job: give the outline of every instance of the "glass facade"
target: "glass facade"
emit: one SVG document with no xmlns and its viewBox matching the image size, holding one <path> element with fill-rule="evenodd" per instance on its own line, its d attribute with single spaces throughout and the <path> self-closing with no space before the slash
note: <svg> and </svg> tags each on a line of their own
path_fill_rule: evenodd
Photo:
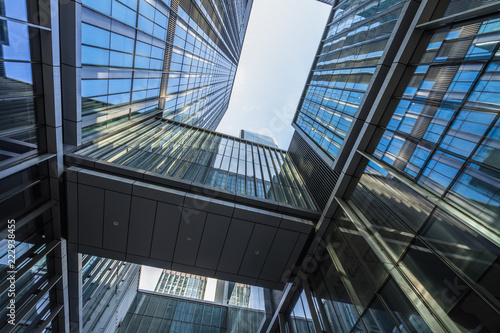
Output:
<svg viewBox="0 0 500 333">
<path fill-rule="evenodd" d="M 239 283 L 236 283 L 234 286 L 233 292 L 231 293 L 230 298 L 228 304 L 231 305 L 248 308 L 250 304 L 250 300 L 251 294 L 253 288 L 251 286 Z"/>
<path fill-rule="evenodd" d="M 275 148 L 279 148 L 274 138 L 266 135 L 245 130 L 242 129 L 240 132 L 240 138 L 259 144 L 270 146 Z"/>
<path fill-rule="evenodd" d="M 358 109 L 363 100 L 376 69 L 380 62 L 388 41 L 395 27 L 405 1 L 401 0 L 383 0 L 373 1 L 345 0 L 333 9 L 302 97 L 299 104 L 293 123 L 307 135 L 332 158 L 336 157 L 353 122 L 357 115 Z"/>
<path fill-rule="evenodd" d="M 127 289 L 131 289 L 132 298 L 136 295 L 138 279 L 140 266 L 135 264 L 87 255 L 82 255 L 82 310 L 83 332 L 94 332 L 99 329 L 103 329 L 107 325 L 107 330 L 112 330 L 112 325 L 116 325 L 115 321 L 122 321 L 125 313 L 119 316 L 118 306 L 126 306 L 127 300 Z M 116 313 L 117 318 L 113 318 Z"/>
<path fill-rule="evenodd" d="M 81 42 L 81 58 L 82 66 L 81 79 L 82 135 L 85 140 L 107 132 L 138 117 L 162 113 L 165 118 L 215 130 L 227 108 L 248 18 L 248 10 L 253 2 L 239 1 L 223 4 L 218 1 L 174 1 L 146 0 L 130 1 L 108 0 L 104 1 L 84 0 L 82 4 Z"/>
<path fill-rule="evenodd" d="M 437 11 L 433 20 L 447 17 L 448 23 L 424 22 L 420 28 L 425 30 L 417 47 L 401 44 L 408 49 L 410 62 L 401 72 L 387 79 L 395 80 L 395 90 L 381 92 L 390 96 L 380 109 L 372 108 L 366 122 L 377 129 L 353 134 L 359 143 L 366 137 L 367 144 L 354 145 L 356 158 L 349 157 L 341 169 L 358 168 L 353 177 L 340 186 L 350 190 L 334 192 L 336 207 L 333 221 L 327 224 L 315 263 L 307 273 L 307 285 L 301 293 L 311 297 L 310 303 L 304 295 L 286 311 L 288 331 L 369 332 L 494 332 L 500 329 L 500 300 L 496 281 L 500 278 L 499 205 L 500 171 L 498 167 L 499 107 L 498 63 L 500 38 L 500 19 L 491 13 L 474 19 L 450 19 L 450 15 L 492 4 L 492 1 L 466 1 L 452 0 Z M 306 117 L 304 109 L 314 102 L 325 111 L 332 99 L 325 88 L 309 98 L 316 71 L 322 66 L 351 71 L 360 53 L 349 54 L 326 63 L 322 53 L 329 38 L 347 43 L 355 34 L 343 36 L 341 28 L 331 36 L 327 26 L 326 36 L 294 123 L 331 157 L 335 158 L 344 141 L 338 141 L 336 152 L 324 138 L 329 126 L 345 134 L 349 128 L 331 118 L 324 118 L 324 127 L 318 127 L 321 109 L 317 109 L 316 119 L 309 116 L 307 128 L 300 121 Z M 333 9 L 331 22 L 346 20 L 356 22 L 365 17 L 347 16 L 364 8 L 381 8 L 378 1 L 343 1 Z M 309 328 L 295 329 L 291 319 L 300 305 L 312 314 Z M 361 81 L 359 77 L 352 81 L 342 83 L 339 94 L 348 97 Z M 339 86 L 338 79 L 325 79 L 324 83 L 333 82 L 333 86 Z M 358 87 L 362 90 L 376 89 L 368 84 Z M 367 61 L 363 71 L 371 66 L 367 56 L 361 61 Z M 393 10 L 392 15 L 396 15 L 398 4 L 391 4 Z M 337 48 L 331 52 L 343 52 L 344 48 Z M 357 119 L 355 107 L 350 115 Z"/>
<path fill-rule="evenodd" d="M 128 131 L 124 131 L 102 142 L 92 145 L 77 152 L 80 155 L 186 180 L 244 195 L 286 203 L 293 206 L 314 210 L 315 205 L 287 153 L 281 150 L 251 143 L 246 141 L 197 128 L 170 122 L 164 122 L 157 120 L 148 120 Z"/>
<path fill-rule="evenodd" d="M 162 295 L 156 295 L 144 293 L 139 293 L 130 308 L 128 313 L 118 332 L 216 332 L 231 332 L 252 333 L 257 331 L 264 317 L 264 313 L 260 311 L 216 305 L 209 303 L 178 299 Z"/>
<path fill-rule="evenodd" d="M 167 270 L 163 270 L 160 277 L 157 285 L 154 290 L 156 292 L 170 295 L 196 299 L 201 300 L 205 299 L 205 293 L 207 285 L 207 278 L 205 277 L 189 274 Z"/>
<path fill-rule="evenodd" d="M 44 129 L 43 91 L 40 38 L 40 31 L 50 29 L 50 25 L 40 21 L 39 16 L 33 13 L 32 9 L 26 7 L 25 2 L 7 0 L 0 3 L 0 121 L 0 169 L 4 169 L 10 165 L 37 155 L 46 152 L 42 138 Z"/>
<path fill-rule="evenodd" d="M 25 1 L 3 0 L 0 4 L 0 319 L 0 331 L 17 332 L 39 332 L 64 330 L 62 294 L 57 292 L 62 288 L 61 252 L 65 250 L 60 235 L 60 222 L 58 188 L 53 183 L 56 160 L 56 154 L 50 145 L 48 137 L 54 135 L 52 122 L 54 110 L 52 102 L 57 99 L 53 96 L 46 98 L 54 88 L 51 78 L 53 66 L 59 64 L 46 52 L 42 52 L 42 45 L 50 45 L 54 33 L 58 33 L 57 24 L 52 25 L 49 3 L 39 8 L 38 3 Z"/>
<path fill-rule="evenodd" d="M 500 69 L 500 55 L 498 48 L 500 33 L 500 18 L 490 18 L 477 22 L 455 24 L 432 32 L 432 36 L 420 61 L 412 66 L 414 73 L 402 96 L 397 99 L 397 107 L 374 154 L 375 157 L 392 166 L 443 199 L 473 214 L 487 228 L 497 233 L 500 229 L 497 223 L 500 210 L 500 171 L 498 162 L 499 130 L 500 82 L 498 78 Z"/>
</svg>

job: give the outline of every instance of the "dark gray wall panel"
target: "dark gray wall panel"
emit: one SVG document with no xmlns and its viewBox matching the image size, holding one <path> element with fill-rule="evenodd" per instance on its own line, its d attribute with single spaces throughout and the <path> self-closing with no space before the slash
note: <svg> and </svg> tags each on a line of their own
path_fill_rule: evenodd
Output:
<svg viewBox="0 0 500 333">
<path fill-rule="evenodd" d="M 180 224 L 173 262 L 188 265 L 194 265 L 195 263 L 201 239 L 207 213 L 191 209 L 183 209 Z"/>
<path fill-rule="evenodd" d="M 104 203 L 104 190 L 85 185 L 78 185 L 78 200 L 79 204 L 78 211 L 79 220 L 78 239 L 80 244 L 101 248 L 102 244 L 103 219 Z"/>
<path fill-rule="evenodd" d="M 78 243 L 78 206 L 79 208 L 78 201 L 78 184 L 68 181 L 66 189 L 67 189 L 67 208 L 68 212 L 67 216 L 68 222 L 68 241 L 72 243 Z"/>
<path fill-rule="evenodd" d="M 297 242 L 299 235 L 299 233 L 287 230 L 279 229 L 276 236 L 262 270 L 259 278 L 271 281 L 278 281 L 281 279 L 283 271 L 290 255 Z"/>
<path fill-rule="evenodd" d="M 292 271 L 296 268 L 300 267 L 302 264 L 302 262 L 297 262 L 298 259 L 306 243 L 308 236 L 304 234 L 301 234 L 298 239 L 291 254 L 284 271 L 283 274 L 285 278 L 289 276 Z"/>
<path fill-rule="evenodd" d="M 244 257 L 238 274 L 257 278 L 260 274 L 260 272 L 271 247 L 277 228 L 256 224 L 251 237 Z M 256 251 L 260 252 L 257 254 L 254 252 Z"/>
<path fill-rule="evenodd" d="M 165 260 L 171 262 L 173 257 L 181 215 L 181 212 L 178 206 L 159 202 L 157 208 L 151 250 L 151 257 L 153 258 Z"/>
<path fill-rule="evenodd" d="M 212 214 L 208 214 L 198 255 L 196 262 L 196 265 L 200 267 L 215 270 L 217 266 L 222 250 L 231 219 L 229 217 Z"/>
<path fill-rule="evenodd" d="M 125 252 L 127 245 L 127 238 L 129 221 L 130 205 L 131 197 L 128 195 L 112 191 L 105 191 L 105 197 L 103 239 L 103 248 L 111 250 Z M 118 225 L 115 225 L 114 222 L 118 222 Z"/>
<path fill-rule="evenodd" d="M 253 229 L 255 224 L 241 220 L 236 219 L 232 219 L 223 249 L 219 264 L 218 265 L 218 270 L 230 273 L 237 274 L 240 265 L 243 257 Z"/>
<path fill-rule="evenodd" d="M 132 200 L 127 248 L 127 252 L 131 254 L 147 257 L 149 257 L 153 231 L 154 222 L 156 211 L 156 206 L 157 202 L 152 200 L 135 197 L 133 197 Z"/>
</svg>

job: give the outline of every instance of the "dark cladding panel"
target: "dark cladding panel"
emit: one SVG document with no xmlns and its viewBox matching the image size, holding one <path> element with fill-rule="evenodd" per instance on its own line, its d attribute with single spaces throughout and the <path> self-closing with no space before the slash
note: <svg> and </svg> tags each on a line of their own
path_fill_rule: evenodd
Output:
<svg viewBox="0 0 500 333">
<path fill-rule="evenodd" d="M 254 229 L 239 271 L 241 275 L 258 278 L 270 249 L 277 229 L 275 228 L 259 224 L 256 224 Z"/>
<path fill-rule="evenodd" d="M 90 186 L 78 184 L 78 197 L 79 203 L 78 212 L 79 234 L 78 236 L 79 244 L 84 245 L 101 248 L 102 244 L 103 215 L 104 209 L 104 190 Z"/>
<path fill-rule="evenodd" d="M 261 272 L 260 279 L 271 281 L 279 281 L 286 265 L 288 259 L 291 254 L 300 234 L 292 231 L 280 229 L 277 233 L 265 263 Z"/>
<path fill-rule="evenodd" d="M 212 214 L 208 214 L 206 221 L 202 239 L 196 263 L 196 266 L 215 270 L 217 266 L 222 250 L 227 232 L 230 224 L 231 218 L 229 217 Z"/>
<path fill-rule="evenodd" d="M 181 264 L 195 266 L 196 257 L 200 244 L 207 213 L 193 209 L 183 208 L 182 213 L 174 256 L 174 262 Z"/>
<path fill-rule="evenodd" d="M 126 251 L 127 241 L 127 237 L 129 222 L 130 201 L 131 201 L 130 195 L 120 193 L 112 191 L 105 191 L 104 223 L 103 232 L 104 232 L 103 239 L 103 248 L 105 249 L 123 252 Z"/>
<path fill-rule="evenodd" d="M 133 197 L 130 215 L 130 221 L 128 241 L 127 251 L 130 254 L 149 257 L 152 238 L 154 221 L 157 202 L 152 200 L 137 197 Z"/>
<path fill-rule="evenodd" d="M 255 224 L 241 220 L 233 219 L 230 226 L 226 239 L 220 261 L 218 266 L 218 270 L 230 273 L 237 274 L 240 265 Z"/>
<path fill-rule="evenodd" d="M 151 257 L 153 258 L 165 260 L 171 262 L 173 257 L 181 215 L 181 212 L 178 206 L 159 202 L 157 208 L 151 250 Z"/>
<path fill-rule="evenodd" d="M 321 210 L 325 207 L 328 201 L 338 179 L 339 174 L 331 169 L 326 162 L 321 159 L 301 136 L 295 131 L 289 147 L 289 153 L 295 165 L 302 177 L 310 193 L 313 197 Z"/>
</svg>

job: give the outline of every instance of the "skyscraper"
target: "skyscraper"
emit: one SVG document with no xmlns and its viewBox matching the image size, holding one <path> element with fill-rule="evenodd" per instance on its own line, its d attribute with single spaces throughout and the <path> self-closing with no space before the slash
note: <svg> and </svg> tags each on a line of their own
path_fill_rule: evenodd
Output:
<svg viewBox="0 0 500 333">
<path fill-rule="evenodd" d="M 468 331 L 495 332 L 500 326 L 498 291 L 493 281 L 498 279 L 499 241 L 498 237 L 499 173 L 498 164 L 494 164 L 499 137 L 498 130 L 499 107 L 496 89 L 499 35 L 498 1 L 452 1 L 338 1 L 334 6 L 294 120 L 295 134 L 290 147 L 290 153 L 301 174 L 312 174 L 304 179 L 320 205 L 325 208 L 316 228 L 316 245 L 308 250 L 315 265 L 302 266 L 302 287 L 290 294 L 290 305 L 282 309 L 289 331 L 363 332 L 463 332 Z M 309 309 L 309 328 L 303 329 L 303 315 L 295 315 L 302 306 Z M 331 170 L 329 182 L 320 182 L 314 171 Z"/>
<path fill-rule="evenodd" d="M 167 270 L 163 270 L 156 287 L 154 291 L 160 293 L 162 293 L 190 298 L 203 300 L 204 299 L 207 283 L 207 278 L 205 277 Z"/>
<path fill-rule="evenodd" d="M 213 131 L 226 110 L 252 1 L 176 1 L 23 1 L 5 0 L 0 3 L 0 122 L 0 211 L 1 219 L 0 314 L 0 331 L 95 331 L 96 327 L 131 332 L 146 330 L 201 330 L 271 332 L 498 332 L 500 319 L 498 283 L 500 247 L 498 217 L 500 202 L 498 64 L 500 37 L 499 0 L 349 0 L 327 1 L 333 8 L 293 121 L 295 133 L 287 151 Z M 255 311 L 143 292 L 134 288 L 137 278 L 137 263 L 264 288 L 265 311 Z M 248 289 L 240 288 L 243 302 Z"/>
<path fill-rule="evenodd" d="M 240 132 L 240 138 L 248 140 L 253 142 L 262 144 L 278 148 L 278 146 L 275 139 L 272 137 L 265 135 L 257 133 L 242 129 Z"/>
<path fill-rule="evenodd" d="M 1 313 L 0 330 L 92 331 L 106 321 L 111 321 L 111 327 L 121 319 L 111 312 L 122 298 L 112 294 L 129 286 L 137 275 L 137 268 L 130 264 L 122 267 L 119 262 L 82 256 L 76 248 L 67 245 L 68 231 L 64 174 L 64 153 L 156 116 L 214 129 L 226 110 L 253 1 L 81 1 L 6 1 L 0 3 L 0 74 L 1 87 L 0 129 L 1 255 Z M 99 297 L 89 298 L 103 303 L 89 305 L 86 298 L 91 290 L 98 290 Z M 129 282 L 106 281 L 112 271 Z M 85 273 L 98 280 L 93 283 L 82 280 Z M 112 299 L 104 313 L 98 309 Z M 105 294 L 104 284 L 111 286 Z M 104 315 L 103 321 L 93 320 Z M 102 231 L 94 230 L 94 236 Z"/>
</svg>

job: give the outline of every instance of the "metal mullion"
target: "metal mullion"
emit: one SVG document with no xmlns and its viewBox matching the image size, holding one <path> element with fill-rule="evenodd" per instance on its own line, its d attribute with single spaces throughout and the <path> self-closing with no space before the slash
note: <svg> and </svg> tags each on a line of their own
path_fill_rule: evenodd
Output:
<svg viewBox="0 0 500 333">
<path fill-rule="evenodd" d="M 270 173 L 268 167 L 269 169 L 269 163 L 268 165 L 267 160 L 265 152 L 266 147 L 259 146 L 257 151 L 259 155 L 260 159 L 265 161 L 265 163 L 260 162 L 260 164 L 262 179 L 262 184 L 264 187 L 264 197 L 267 199 L 272 200 L 276 200 L 276 196 L 272 187 L 272 181 Z M 266 178 L 264 175 L 267 171 L 267 175 L 269 178 L 269 189 L 274 199 L 270 199 L 268 195 L 267 196 L 266 182 Z M 264 164 L 266 168 L 264 169 Z M 262 153 L 261 155 L 261 151 L 262 149 Z"/>
<path fill-rule="evenodd" d="M 345 200 L 336 197 L 336 199 L 342 209 L 353 223 L 362 236 L 372 249 L 394 280 L 398 286 L 408 298 L 412 304 L 429 326 L 433 332 L 441 332 L 460 331 L 454 322 L 447 315 L 433 298 L 429 300 L 423 298 L 414 285 L 418 280 L 413 276 L 409 276 L 397 265 L 388 257 L 385 250 L 379 246 L 379 242 L 375 240 L 366 227 L 361 221 L 356 213 L 357 209 L 352 207 Z M 329 253 L 334 250 L 328 244 Z"/>
<path fill-rule="evenodd" d="M 417 236 L 418 239 L 425 244 L 434 255 L 438 258 L 451 270 L 462 279 L 475 294 L 479 295 L 479 297 L 493 309 L 496 313 L 500 315 L 500 302 L 487 290 L 482 286 L 472 279 L 466 274 L 448 258 L 440 253 L 431 243 L 421 236 Z"/>
<path fill-rule="evenodd" d="M 302 179 L 299 179 L 299 174 L 294 172 L 295 168 L 291 159 L 287 153 L 284 160 L 287 165 L 288 169 L 291 176 L 297 186 L 295 188 L 300 194 L 301 195 L 296 195 L 299 200 L 304 206 L 315 207 L 315 205 L 310 202 L 307 192 L 304 192 L 303 184 Z"/>
<path fill-rule="evenodd" d="M 76 152 L 77 154 L 86 156 L 93 157 L 98 153 L 103 150 L 105 151 L 111 149 L 108 147 L 115 148 L 115 145 L 121 144 L 124 141 L 137 137 L 137 135 L 147 131 L 148 129 L 147 127 L 152 121 L 147 120 L 144 125 L 142 123 L 140 130 L 136 132 L 133 131 L 136 127 L 129 128 L 123 133 L 121 138 L 117 139 L 117 134 L 93 144 L 88 147 L 81 149 Z"/>
<path fill-rule="evenodd" d="M 493 60 L 490 56 L 490 59 L 485 63 L 475 79 L 469 90 L 465 95 L 461 104 L 456 109 L 455 113 L 449 121 L 448 124 L 439 139 L 435 144 L 434 148 L 430 151 L 429 158 L 425 162 L 415 177 L 416 182 L 422 175 L 425 169 L 430 161 L 432 157 L 438 149 L 439 146 L 450 129 L 453 123 L 456 119 L 461 111 L 466 108 L 465 104 L 477 85 L 480 79 L 484 74 L 488 66 Z M 450 184 L 443 192 L 440 197 L 444 198 L 445 194 L 448 192 L 452 185 L 456 181 L 456 177 L 460 174 L 469 157 L 463 158 L 466 160 L 462 166 L 458 171 L 456 176 L 450 183 Z M 445 68 L 451 65 L 444 62 L 441 66 Z M 479 143 L 478 143 L 473 151 L 477 150 Z M 495 53 L 500 47 L 497 45 Z M 478 37 L 477 33 L 473 38 Z M 443 43 L 437 52 L 439 51 L 444 43 Z M 450 84 L 453 82 L 453 78 L 450 82 Z M 472 152 L 471 152 L 469 156 L 472 156 Z M 458 67 L 457 70 L 458 73 Z"/>
<path fill-rule="evenodd" d="M 135 148 L 136 143 L 139 142 L 139 138 L 148 134 L 152 129 L 151 127 L 147 128 L 144 128 L 143 131 L 134 132 L 130 129 L 128 134 L 116 141 L 111 142 L 108 146 L 105 146 L 99 149 L 99 142 L 92 147 L 96 147 L 96 153 L 100 152 L 103 149 L 104 153 L 109 152 L 103 156 L 102 153 L 98 159 L 104 159 L 106 160 L 111 158 L 115 155 L 121 150 L 125 149 L 127 150 L 131 148 Z M 116 139 L 116 136 L 111 137 Z M 95 155 L 93 156 L 91 155 L 90 157 L 95 157 Z"/>
<path fill-rule="evenodd" d="M 296 202 L 292 191 L 292 187 L 289 182 L 288 175 L 289 177 L 288 172 L 286 169 L 285 162 L 282 155 L 278 155 L 282 153 L 274 149 L 274 152 L 277 158 L 280 163 L 280 167 L 282 176 L 279 178 L 281 178 L 281 182 L 283 186 L 283 191 L 287 200 L 292 201 L 287 203 L 295 206 L 298 206 Z"/>
<path fill-rule="evenodd" d="M 52 288 L 62 279 L 62 275 L 55 275 L 49 279 L 47 285 L 30 300 L 28 304 L 27 304 L 16 314 L 17 324 L 21 322 L 31 309 L 35 308 L 37 303 L 42 299 L 45 294 L 49 293 Z M 16 327 L 20 327 L 18 326 L 16 325 Z"/>
<path fill-rule="evenodd" d="M 151 130 L 149 129 L 142 132 L 135 133 L 131 131 L 131 132 L 121 139 L 106 146 L 101 148 L 99 148 L 97 143 L 96 149 L 97 147 L 96 154 L 102 150 L 105 154 L 98 157 L 97 158 L 101 160 L 106 160 L 110 161 L 115 160 L 117 155 L 121 152 L 122 156 L 124 150 L 126 152 L 133 147 L 132 144 L 137 141 L 137 138 L 146 135 Z M 96 157 L 91 155 L 90 157 Z"/>
<path fill-rule="evenodd" d="M 437 195 L 423 187 L 415 183 L 400 173 L 400 171 L 392 167 L 365 153 L 363 153 L 358 150 L 357 152 L 370 161 L 376 164 L 382 168 L 404 184 L 406 185 L 423 197 L 452 215 L 458 218 L 467 226 L 500 248 L 500 237 L 488 226 L 484 226 L 475 216 L 470 216 L 468 212 L 463 212 L 449 203 L 440 199 Z"/>
<path fill-rule="evenodd" d="M 274 171 L 276 181 L 277 182 L 273 181 L 272 173 L 270 174 L 271 178 L 271 185 L 275 193 L 276 197 L 276 201 L 281 202 L 286 202 L 285 200 L 283 191 L 280 185 L 280 181 L 278 176 L 279 174 L 278 170 L 275 165 L 275 162 L 272 155 L 272 153 L 270 147 L 267 151 L 269 155 L 265 158 L 269 157 L 268 166 L 271 169 L 271 167 Z M 277 188 L 274 187 L 276 186 Z"/>
<path fill-rule="evenodd" d="M 119 157 L 115 160 L 112 163 L 124 165 L 129 165 L 129 163 L 131 163 L 136 160 L 137 157 L 145 153 L 143 151 L 135 148 L 130 148 L 126 147 L 125 149 L 125 153 L 124 153 Z"/>
<path fill-rule="evenodd" d="M 45 248 L 39 253 L 32 257 L 31 258 L 31 262 L 22 267 L 18 272 L 17 270 L 16 276 L 18 280 L 25 274 L 37 263 L 50 252 L 55 249 L 55 247 L 59 245 L 61 241 L 54 240 L 49 243 L 45 243 Z M 10 282 L 6 280 L 1 284 L 0 285 L 0 290 L 2 290 L 1 294 L 5 293 L 8 289 L 9 288 L 7 288 L 10 283 Z"/>
</svg>

